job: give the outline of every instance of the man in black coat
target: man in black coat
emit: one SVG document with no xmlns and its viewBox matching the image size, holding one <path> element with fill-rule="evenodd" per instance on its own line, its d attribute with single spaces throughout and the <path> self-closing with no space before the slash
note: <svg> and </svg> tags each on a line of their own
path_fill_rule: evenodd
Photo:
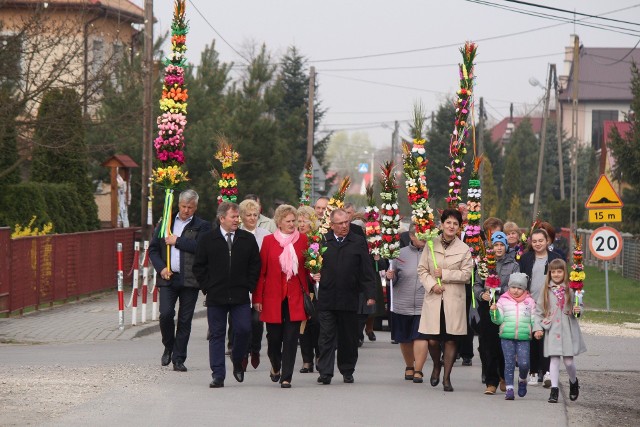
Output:
<svg viewBox="0 0 640 427">
<path fill-rule="evenodd" d="M 220 225 L 202 237 L 197 246 L 193 268 L 193 272 L 206 296 L 206 301 L 209 330 L 209 356 L 213 379 L 210 384 L 211 388 L 223 387 L 226 375 L 224 346 L 228 314 L 233 322 L 233 347 L 231 355 L 234 378 L 241 383 L 245 377 L 241 359 L 247 354 L 249 337 L 251 329 L 251 313 L 249 293 L 255 289 L 260 271 L 260 256 L 257 242 L 253 234 L 247 231 L 239 229 L 239 208 L 235 203 L 223 202 L 218 207 L 217 216 Z"/>
<path fill-rule="evenodd" d="M 194 215 L 197 209 L 198 195 L 194 190 L 185 190 L 180 194 L 178 205 L 179 211 L 171 225 L 172 233 L 164 238 L 159 237 L 159 228 L 155 230 L 153 239 L 149 248 L 149 257 L 154 267 L 159 274 L 157 285 L 160 293 L 160 326 L 164 350 L 161 360 L 162 366 L 166 366 L 173 360 L 174 371 L 187 372 L 184 362 L 187 357 L 187 347 L 190 335 L 192 320 L 198 296 L 198 284 L 192 272 L 193 259 L 199 237 L 210 231 L 212 227 L 210 223 Z M 175 311 L 175 304 L 180 301 L 178 316 L 177 329 L 174 323 Z M 167 268 L 167 244 L 170 248 L 170 269 Z"/>
<path fill-rule="evenodd" d="M 371 264 L 365 239 L 358 235 L 349 232 L 349 215 L 342 209 L 337 209 L 331 212 L 331 231 L 325 235 L 327 249 L 324 253 L 318 295 L 319 351 L 318 370 L 320 374 L 317 382 L 330 385 L 334 370 L 335 352 L 337 345 L 337 360 L 338 368 L 346 383 L 354 383 L 353 374 L 358 357 L 358 293 L 364 292 L 367 305 L 375 305 L 375 273 Z"/>
</svg>

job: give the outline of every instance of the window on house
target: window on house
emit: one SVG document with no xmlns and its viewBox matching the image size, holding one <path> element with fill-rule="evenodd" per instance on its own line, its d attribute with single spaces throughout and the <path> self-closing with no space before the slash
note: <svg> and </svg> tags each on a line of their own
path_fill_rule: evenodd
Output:
<svg viewBox="0 0 640 427">
<path fill-rule="evenodd" d="M 592 110 L 592 132 L 591 143 L 594 150 L 600 150 L 604 137 L 604 121 L 609 120 L 618 120 L 618 110 Z"/>
<path fill-rule="evenodd" d="M 104 42 L 99 39 L 94 39 L 92 42 L 92 51 L 91 66 L 94 76 L 101 72 L 105 61 Z"/>
<path fill-rule="evenodd" d="M 13 84 L 20 81 L 22 48 L 23 48 L 22 39 L 20 36 L 8 34 L 0 34 L 0 84 Z"/>
</svg>

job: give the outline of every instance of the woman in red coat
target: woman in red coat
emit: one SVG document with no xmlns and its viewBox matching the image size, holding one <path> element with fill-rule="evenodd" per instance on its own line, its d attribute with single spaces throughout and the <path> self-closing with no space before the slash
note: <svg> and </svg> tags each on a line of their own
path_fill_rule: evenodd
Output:
<svg viewBox="0 0 640 427">
<path fill-rule="evenodd" d="M 309 292 L 306 278 L 309 273 L 304 267 L 304 258 L 303 253 L 308 247 L 307 237 L 297 231 L 297 210 L 291 205 L 281 205 L 275 211 L 274 220 L 278 229 L 272 234 L 264 237 L 261 249 L 261 272 L 253 298 L 253 306 L 260 314 L 260 320 L 266 323 L 268 348 L 268 356 L 272 366 L 269 376 L 273 382 L 281 381 L 281 388 L 290 388 L 297 350 L 300 326 L 301 322 L 307 319 L 304 309 L 302 292 Z"/>
</svg>

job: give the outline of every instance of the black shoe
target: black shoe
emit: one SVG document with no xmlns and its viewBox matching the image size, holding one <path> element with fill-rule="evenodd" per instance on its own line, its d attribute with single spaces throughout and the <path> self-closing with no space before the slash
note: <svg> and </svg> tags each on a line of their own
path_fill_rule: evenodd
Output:
<svg viewBox="0 0 640 427">
<path fill-rule="evenodd" d="M 172 352 L 170 349 L 166 349 L 166 347 L 161 358 L 161 365 L 164 366 L 168 366 L 171 361 L 171 358 Z"/>
<path fill-rule="evenodd" d="M 376 341 L 376 339 L 377 339 L 375 334 L 372 330 L 371 332 L 367 333 L 367 338 L 368 336 L 369 341 Z"/>
<path fill-rule="evenodd" d="M 173 370 L 176 371 L 183 372 L 187 372 L 187 369 L 183 362 L 177 362 L 173 364 Z"/>
<path fill-rule="evenodd" d="M 435 387 L 439 384 L 440 380 L 439 376 L 440 376 L 441 369 L 442 365 L 440 364 L 437 366 L 434 365 L 430 379 L 430 386 Z"/>
<path fill-rule="evenodd" d="M 239 382 L 243 382 L 244 378 L 244 371 L 243 367 L 242 360 L 238 361 L 233 361 L 233 375 L 235 379 Z"/>
<path fill-rule="evenodd" d="M 548 400 L 549 403 L 556 403 L 558 402 L 559 388 L 557 387 L 552 387 L 551 389 L 550 396 Z"/>
<path fill-rule="evenodd" d="M 278 382 L 280 379 L 281 375 L 278 371 L 278 373 L 274 373 L 271 369 L 269 375 L 272 382 Z"/>
<path fill-rule="evenodd" d="M 281 388 L 291 388 L 291 383 L 289 382 L 282 382 L 281 384 Z"/>
<path fill-rule="evenodd" d="M 354 383 L 354 379 L 353 375 L 344 375 L 343 378 L 344 383 L 350 383 L 348 384 Z"/>
<path fill-rule="evenodd" d="M 579 387 L 580 389 L 579 383 L 577 377 L 576 378 L 575 384 L 570 382 L 570 392 L 569 396 L 571 401 L 574 401 L 578 399 L 579 393 Z"/>
<path fill-rule="evenodd" d="M 443 380 L 443 390 L 446 392 L 453 392 L 454 390 L 450 381 Z"/>
<path fill-rule="evenodd" d="M 216 377 L 214 377 L 209 386 L 211 388 L 219 388 L 224 387 L 224 380 Z"/>
<path fill-rule="evenodd" d="M 317 382 L 325 385 L 329 385 L 331 383 L 331 379 L 332 379 L 330 376 L 320 375 L 317 380 Z"/>
<path fill-rule="evenodd" d="M 463 358 L 463 360 L 461 364 L 463 366 L 472 366 L 472 359 L 470 358 Z"/>
<path fill-rule="evenodd" d="M 314 365 L 312 364 L 308 367 L 303 366 L 300 370 L 299 372 L 302 373 L 313 373 L 314 371 Z"/>
<path fill-rule="evenodd" d="M 424 375 L 422 371 L 416 370 L 415 372 L 414 370 L 414 375 L 412 379 L 413 383 L 423 383 L 423 381 Z M 420 376 L 416 376 L 416 374 L 418 375 Z"/>
</svg>

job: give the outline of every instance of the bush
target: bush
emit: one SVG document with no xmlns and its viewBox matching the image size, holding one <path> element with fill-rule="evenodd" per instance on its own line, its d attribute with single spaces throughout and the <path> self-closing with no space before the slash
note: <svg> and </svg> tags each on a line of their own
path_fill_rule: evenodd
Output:
<svg viewBox="0 0 640 427">
<path fill-rule="evenodd" d="M 7 226 L 13 229 L 16 224 L 27 224 L 35 214 L 37 218 L 32 227 L 41 228 L 51 221 L 54 233 L 68 233 L 88 230 L 85 211 L 82 207 L 75 185 L 70 183 L 59 184 L 28 182 L 24 183 L 5 186 L 0 196 L 0 226 Z"/>
</svg>

